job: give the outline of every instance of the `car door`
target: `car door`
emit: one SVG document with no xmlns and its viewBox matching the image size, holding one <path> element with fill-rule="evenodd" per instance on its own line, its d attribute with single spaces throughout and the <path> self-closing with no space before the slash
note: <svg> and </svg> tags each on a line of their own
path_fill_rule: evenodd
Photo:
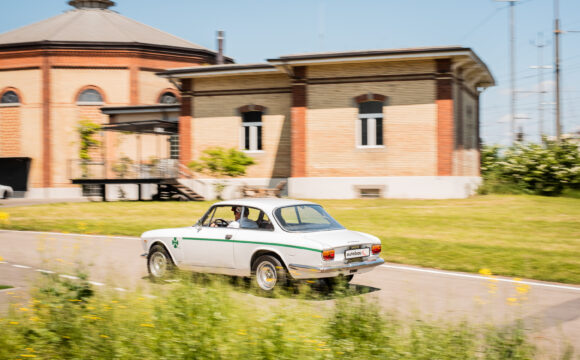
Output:
<svg viewBox="0 0 580 360">
<path fill-rule="evenodd" d="M 221 219 L 229 223 L 235 220 L 230 206 L 214 206 L 199 224 L 189 229 L 183 238 L 183 242 L 184 264 L 189 266 L 198 267 L 231 268 L 234 266 L 233 259 L 233 241 L 239 229 L 216 226 L 211 226 L 216 224 L 216 219 Z"/>
</svg>

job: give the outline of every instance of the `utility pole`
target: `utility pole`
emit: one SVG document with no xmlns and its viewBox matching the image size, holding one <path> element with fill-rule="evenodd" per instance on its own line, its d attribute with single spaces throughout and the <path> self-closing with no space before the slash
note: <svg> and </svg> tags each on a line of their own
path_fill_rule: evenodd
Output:
<svg viewBox="0 0 580 360">
<path fill-rule="evenodd" d="M 510 2 L 510 22 L 509 26 L 510 38 L 510 75 L 511 97 L 510 108 L 511 112 L 510 131 L 512 143 L 513 145 L 516 141 L 516 131 L 515 127 L 516 115 L 516 97 L 515 70 L 515 34 L 514 7 L 516 2 L 519 2 L 519 0 L 495 0 L 501 2 Z"/>
<path fill-rule="evenodd" d="M 559 21 L 559 0 L 554 0 L 554 15 L 555 19 L 554 24 L 554 32 L 555 54 L 555 92 L 556 114 L 556 138 L 557 142 L 560 142 L 561 136 L 561 112 L 560 89 L 560 68 L 559 45 L 559 38 L 561 33 Z"/>
<path fill-rule="evenodd" d="M 543 40 L 543 33 L 538 33 L 537 41 L 531 43 L 538 48 L 538 65 L 530 66 L 530 68 L 534 69 L 538 69 L 538 112 L 539 130 L 540 144 L 543 140 L 544 134 L 544 95 L 546 92 L 543 85 L 543 69 L 551 69 L 554 67 L 547 65 L 543 65 L 543 51 L 546 44 Z"/>
</svg>

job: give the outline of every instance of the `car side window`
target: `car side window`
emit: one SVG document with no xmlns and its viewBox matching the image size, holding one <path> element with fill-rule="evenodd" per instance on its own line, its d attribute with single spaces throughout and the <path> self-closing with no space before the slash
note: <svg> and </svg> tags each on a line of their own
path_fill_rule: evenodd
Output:
<svg viewBox="0 0 580 360">
<path fill-rule="evenodd" d="M 216 206 L 204 220 L 202 226 L 212 226 L 216 221 L 216 219 L 221 219 L 225 221 L 225 223 L 222 222 L 217 224 L 215 224 L 219 227 L 223 227 L 228 225 L 226 224 L 235 221 L 234 217 L 234 213 L 232 210 L 232 206 Z"/>
<path fill-rule="evenodd" d="M 212 218 L 215 212 L 216 208 L 214 206 L 206 215 L 204 219 L 203 218 L 202 226 L 206 227 L 210 225 L 211 221 Z"/>
<path fill-rule="evenodd" d="M 264 212 L 256 208 L 246 207 L 244 212 L 245 216 L 243 221 L 241 221 L 240 228 L 244 229 L 265 230 L 274 230 L 273 226 L 268 217 Z"/>
</svg>

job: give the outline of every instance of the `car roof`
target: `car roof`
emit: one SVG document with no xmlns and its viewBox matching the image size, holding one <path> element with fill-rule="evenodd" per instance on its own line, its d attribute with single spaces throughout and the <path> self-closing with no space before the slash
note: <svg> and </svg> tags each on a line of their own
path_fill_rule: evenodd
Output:
<svg viewBox="0 0 580 360">
<path fill-rule="evenodd" d="M 214 204 L 215 205 L 221 205 L 242 206 L 255 207 L 265 211 L 270 212 L 275 209 L 281 207 L 289 206 L 311 204 L 309 205 L 317 204 L 307 201 L 290 199 L 274 198 L 244 198 L 242 199 L 238 199 L 222 201 Z"/>
</svg>

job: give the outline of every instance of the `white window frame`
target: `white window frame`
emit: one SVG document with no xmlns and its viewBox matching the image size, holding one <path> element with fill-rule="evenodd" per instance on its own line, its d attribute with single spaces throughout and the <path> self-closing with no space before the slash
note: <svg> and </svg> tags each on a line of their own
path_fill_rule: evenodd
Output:
<svg viewBox="0 0 580 360">
<path fill-rule="evenodd" d="M 366 114 L 358 114 L 358 117 L 356 121 L 356 147 L 364 149 L 375 148 L 384 148 L 384 113 L 368 113 Z M 376 145 L 376 122 L 379 118 L 383 123 L 383 145 Z M 362 119 L 367 119 L 367 145 L 362 145 Z"/>
<path fill-rule="evenodd" d="M 263 152 L 263 146 L 264 148 L 263 139 L 263 122 L 243 122 L 243 116 L 240 129 L 240 150 L 251 153 L 259 153 Z M 245 148 L 246 139 L 245 138 L 245 128 L 249 126 L 249 134 L 250 138 L 249 145 L 249 149 Z M 258 149 L 258 127 L 262 128 L 262 149 Z"/>
</svg>

